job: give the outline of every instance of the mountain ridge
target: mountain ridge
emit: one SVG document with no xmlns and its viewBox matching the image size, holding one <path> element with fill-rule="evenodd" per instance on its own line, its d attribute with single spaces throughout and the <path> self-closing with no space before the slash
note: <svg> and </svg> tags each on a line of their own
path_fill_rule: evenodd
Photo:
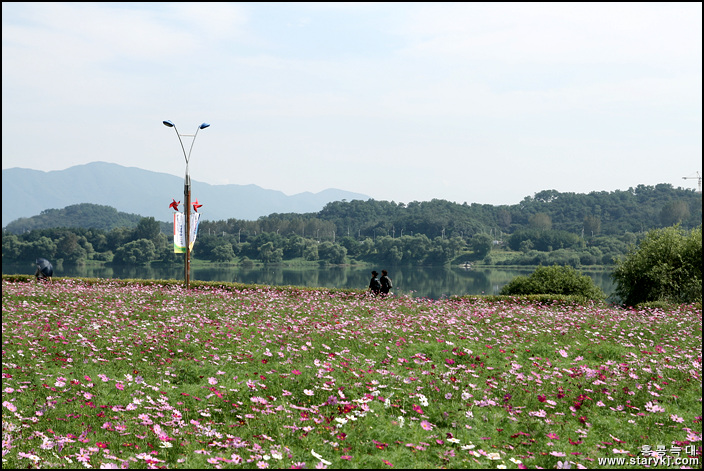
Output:
<svg viewBox="0 0 704 471">
<path fill-rule="evenodd" d="M 139 214 L 145 217 L 153 217 L 159 221 L 170 221 L 172 211 L 168 206 L 172 198 L 183 203 L 183 177 L 105 162 L 98 161 L 69 167 L 63 170 L 44 171 L 17 167 L 2 170 L 2 227 L 17 219 L 37 215 L 48 209 L 58 209 L 75 204 L 88 203 L 111 206 L 122 212 Z M 192 200 L 198 198 L 204 219 L 215 220 L 226 220 L 232 218 L 244 220 L 255 220 L 273 213 L 302 213 L 319 211 L 329 202 L 342 200 L 369 199 L 367 195 L 331 188 L 316 193 L 304 192 L 289 196 L 278 190 L 268 190 L 254 184 L 240 185 L 235 184 L 213 185 L 192 179 Z"/>
</svg>

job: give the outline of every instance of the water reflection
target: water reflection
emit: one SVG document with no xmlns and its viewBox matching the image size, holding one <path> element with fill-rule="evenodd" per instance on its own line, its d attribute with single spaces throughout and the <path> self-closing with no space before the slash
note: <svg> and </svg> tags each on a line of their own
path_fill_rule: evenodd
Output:
<svg viewBox="0 0 704 471">
<path fill-rule="evenodd" d="M 501 288 L 517 276 L 530 274 L 534 269 L 477 269 L 430 267 L 399 267 L 389 270 L 394 286 L 393 291 L 397 294 L 408 294 L 418 297 L 426 297 L 436 299 L 455 295 L 478 294 L 498 294 Z M 283 286 L 287 285 L 313 287 L 366 289 L 369 283 L 371 268 L 348 267 L 300 268 L 282 266 L 270 267 L 250 268 L 228 267 L 192 268 L 191 280 L 234 282 L 240 283 Z M 184 279 L 183 267 L 141 267 L 125 266 L 103 267 L 71 267 L 57 266 L 54 275 L 60 277 L 75 277 L 132 279 Z M 585 272 L 608 295 L 614 292 L 614 285 L 609 272 Z M 3 264 L 3 274 L 33 274 L 35 268 L 33 264 Z"/>
</svg>

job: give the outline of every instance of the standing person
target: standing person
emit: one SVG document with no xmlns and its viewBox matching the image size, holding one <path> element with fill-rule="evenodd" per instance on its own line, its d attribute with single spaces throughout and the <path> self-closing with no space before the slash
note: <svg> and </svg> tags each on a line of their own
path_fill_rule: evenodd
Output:
<svg viewBox="0 0 704 471">
<path fill-rule="evenodd" d="M 378 295 L 380 292 L 381 288 L 381 284 L 379 280 L 377 278 L 378 273 L 376 271 L 372 271 L 372 277 L 370 281 L 369 288 L 369 289 L 374 295 Z"/>
<path fill-rule="evenodd" d="M 381 288 L 380 290 L 382 294 L 388 294 L 393 286 L 392 281 L 388 274 L 387 270 L 382 270 L 382 275 L 380 279 Z"/>
</svg>

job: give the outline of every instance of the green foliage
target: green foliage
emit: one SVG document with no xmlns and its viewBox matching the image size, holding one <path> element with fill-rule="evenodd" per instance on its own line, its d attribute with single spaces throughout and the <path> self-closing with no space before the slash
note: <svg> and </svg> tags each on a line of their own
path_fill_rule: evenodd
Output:
<svg viewBox="0 0 704 471">
<path fill-rule="evenodd" d="M 228 261 L 237 256 L 273 263 L 297 258 L 331 263 L 364 262 L 393 265 L 441 266 L 470 255 L 476 260 L 496 260 L 503 265 L 567 265 L 571 266 L 611 264 L 648 230 L 670 221 L 680 220 L 683 228 L 691 228 L 701 224 L 701 196 L 690 190 L 677 189 L 665 184 L 652 187 L 641 185 L 628 191 L 594 192 L 587 195 L 545 190 L 514 205 L 458 204 L 436 199 L 426 202 L 399 203 L 373 200 L 330 203 L 317 213 L 297 214 L 272 214 L 254 221 L 227 220 L 223 221 L 201 221 L 198 238 L 192 255 L 196 260 Z M 150 218 L 130 218 L 110 207 L 84 204 L 44 212 L 33 221 L 45 221 L 40 224 L 7 227 L 22 234 L 15 236 L 4 232 L 2 261 L 23 262 L 41 256 L 63 260 L 68 263 L 82 263 L 87 260 L 107 260 L 127 243 L 142 239 L 153 241 L 155 251 L 154 260 L 174 264 L 182 258 L 174 254 L 170 238 L 170 225 Z M 509 258 L 492 256 L 487 259 L 493 239 L 503 240 L 516 254 Z M 119 255 L 112 263 L 130 263 L 138 257 Z M 75 241 L 65 235 L 68 230 L 80 238 Z M 224 245 L 231 245 L 233 256 Z"/>
<path fill-rule="evenodd" d="M 519 250 L 523 251 L 533 249 L 546 252 L 559 249 L 572 248 L 578 248 L 581 244 L 581 238 L 576 234 L 561 230 L 551 230 L 523 229 L 515 232 L 509 237 L 508 241 L 509 247 L 513 250 Z"/>
<path fill-rule="evenodd" d="M 347 250 L 343 246 L 326 241 L 320 244 L 318 251 L 320 259 L 328 262 L 334 264 L 341 264 L 345 262 L 346 258 Z"/>
<path fill-rule="evenodd" d="M 137 239 L 139 240 L 129 242 L 117 249 L 114 255 L 113 262 L 133 265 L 140 264 L 145 264 L 155 259 L 156 251 L 153 241 L 146 239 Z"/>
<path fill-rule="evenodd" d="M 492 248 L 493 241 L 491 236 L 485 233 L 479 233 L 481 234 L 476 234 L 471 238 L 470 246 L 474 253 L 473 260 L 479 260 L 485 258 L 490 252 Z"/>
<path fill-rule="evenodd" d="M 679 200 L 673 200 L 664 205 L 659 216 L 661 224 L 664 226 L 670 226 L 679 224 L 688 219 L 690 215 L 689 206 L 685 201 Z"/>
<path fill-rule="evenodd" d="M 233 250 L 232 245 L 228 243 L 224 243 L 215 247 L 212 252 L 213 260 L 219 262 L 228 262 L 235 258 L 235 254 Z"/>
<path fill-rule="evenodd" d="M 637 304 L 655 301 L 679 303 L 702 302 L 702 225 L 687 232 L 679 226 L 658 229 L 648 232 L 643 240 L 636 246 L 632 246 L 625 257 L 617 261 L 616 267 L 612 275 L 616 283 L 615 292 L 625 304 L 633 306 Z"/>
<path fill-rule="evenodd" d="M 153 217 L 144 217 L 146 218 L 141 218 L 134 231 L 133 236 L 134 240 L 142 239 L 146 239 L 151 240 L 155 242 L 161 232 L 160 225 Z"/>
<path fill-rule="evenodd" d="M 258 250 L 258 257 L 262 262 L 267 263 L 276 263 L 280 262 L 283 258 L 283 250 L 279 248 L 275 248 L 273 242 L 269 241 L 260 246 Z"/>
<path fill-rule="evenodd" d="M 87 246 L 87 239 L 82 236 L 77 236 L 75 233 L 67 231 L 58 241 L 56 245 L 56 257 L 63 260 L 64 263 L 73 264 L 83 264 L 87 259 L 89 251 L 92 252 L 92 246 Z"/>
<path fill-rule="evenodd" d="M 573 296 L 579 296 L 589 300 L 601 301 L 605 299 L 605 295 L 589 276 L 580 274 L 573 268 L 554 265 L 549 267 L 540 266 L 529 276 L 518 276 L 502 288 L 500 295 L 528 295 L 549 294 Z"/>
<path fill-rule="evenodd" d="M 58 227 L 83 228 L 90 228 L 108 231 L 118 227 L 136 228 L 142 218 L 138 215 L 119 212 L 113 207 L 87 203 L 66 206 L 62 209 L 46 209 L 36 216 L 18 219 L 8 224 L 5 230 L 11 233 L 19 234 L 31 230 L 45 229 Z"/>
<path fill-rule="evenodd" d="M 594 301 L 583 296 L 577 295 L 546 294 L 512 295 L 503 294 L 499 295 L 486 295 L 462 296 L 461 299 L 478 303 L 502 303 L 512 305 L 543 305 L 560 306 L 583 305 L 591 303 Z"/>
<path fill-rule="evenodd" d="M 530 227 L 536 229 L 540 231 L 547 231 L 552 229 L 552 222 L 551 218 L 548 214 L 540 212 L 533 215 L 529 218 Z"/>
</svg>

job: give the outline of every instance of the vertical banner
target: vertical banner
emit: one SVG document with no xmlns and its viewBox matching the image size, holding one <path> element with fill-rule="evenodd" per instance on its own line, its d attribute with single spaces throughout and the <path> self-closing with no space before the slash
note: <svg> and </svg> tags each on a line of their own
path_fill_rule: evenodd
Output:
<svg viewBox="0 0 704 471">
<path fill-rule="evenodd" d="M 192 250 L 194 243 L 196 239 L 199 221 L 200 217 L 200 213 L 195 212 L 190 214 L 189 241 L 189 250 Z M 185 234 L 185 227 L 184 232 Z"/>
<path fill-rule="evenodd" d="M 185 232 L 185 217 L 184 213 L 174 213 L 174 253 L 186 253 Z M 190 213 L 190 220 L 189 243 L 189 250 L 192 250 L 196 239 L 200 216 L 200 213 Z"/>
<path fill-rule="evenodd" d="M 178 212 L 174 214 L 174 253 L 185 253 L 186 249 L 185 244 L 185 217 L 183 213 Z"/>
</svg>

